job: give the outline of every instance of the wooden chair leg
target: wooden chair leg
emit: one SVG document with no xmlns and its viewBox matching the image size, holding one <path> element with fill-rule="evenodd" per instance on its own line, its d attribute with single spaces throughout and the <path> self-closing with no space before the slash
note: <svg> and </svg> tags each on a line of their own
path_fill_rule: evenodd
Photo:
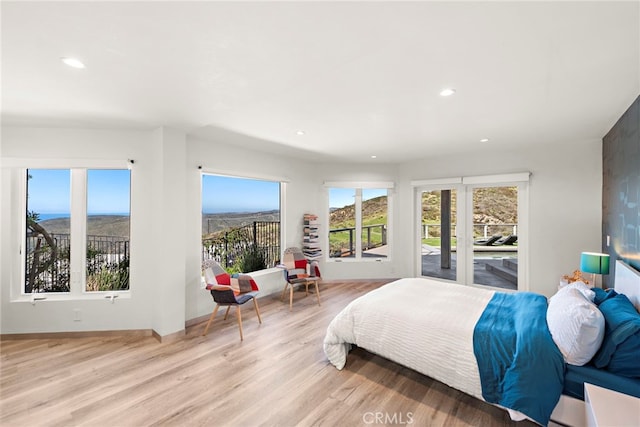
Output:
<svg viewBox="0 0 640 427">
<path fill-rule="evenodd" d="M 285 294 L 287 289 L 290 285 L 288 282 L 286 283 L 281 296 L 281 300 L 285 301 L 284 300 Z"/>
<path fill-rule="evenodd" d="M 242 342 L 243 340 L 243 334 L 242 323 L 241 310 L 241 306 L 237 304 L 236 309 L 237 319 L 239 328 L 240 338 Z"/>
<path fill-rule="evenodd" d="M 203 336 L 206 336 L 209 328 L 215 317 L 219 308 L 219 306 L 217 303 L 211 315 L 203 333 Z"/>
<path fill-rule="evenodd" d="M 226 310 L 225 315 L 223 320 L 225 320 L 226 322 L 230 309 L 230 305 L 228 305 Z"/>
<path fill-rule="evenodd" d="M 254 296 L 253 301 L 255 310 L 260 324 L 262 323 L 259 309 L 257 301 L 257 300 Z"/>
<path fill-rule="evenodd" d="M 293 287 L 294 286 L 290 285 L 290 292 L 289 299 L 290 307 L 290 311 L 292 311 L 292 307 L 293 293 Z"/>
<path fill-rule="evenodd" d="M 318 303 L 319 306 L 321 306 L 320 302 L 320 298 L 318 285 L 318 281 L 316 280 L 315 282 L 314 280 L 316 292 Z"/>
</svg>

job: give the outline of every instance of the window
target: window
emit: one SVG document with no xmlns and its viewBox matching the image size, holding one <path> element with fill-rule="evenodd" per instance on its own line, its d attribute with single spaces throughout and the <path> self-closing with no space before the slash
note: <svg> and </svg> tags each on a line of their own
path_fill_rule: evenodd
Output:
<svg viewBox="0 0 640 427">
<path fill-rule="evenodd" d="M 355 240 L 356 236 L 355 229 L 356 216 L 355 203 L 355 189 L 337 188 L 329 188 L 329 256 L 332 258 L 351 257 L 355 257 Z"/>
<path fill-rule="evenodd" d="M 387 258 L 389 253 L 388 238 L 388 231 L 390 204 L 389 189 L 391 185 L 386 183 L 379 186 L 372 184 L 359 184 L 353 187 L 341 187 L 339 182 L 331 184 L 325 184 L 328 188 L 329 210 L 329 257 L 336 260 L 347 259 L 375 259 L 379 260 Z"/>
<path fill-rule="evenodd" d="M 129 290 L 130 228 L 130 170 L 87 170 L 87 179 L 86 270 L 86 291 Z"/>
<path fill-rule="evenodd" d="M 417 269 L 422 275 L 455 281 L 462 284 L 482 285 L 515 290 L 528 290 L 528 269 L 526 253 L 527 249 L 528 215 L 527 195 L 528 191 L 529 173 L 451 178 L 428 181 L 415 181 L 411 184 L 416 187 L 416 203 L 421 213 L 417 227 Z"/>
<path fill-rule="evenodd" d="M 214 259 L 221 263 L 229 272 L 240 272 L 247 273 L 275 266 L 279 262 L 281 237 L 280 218 L 280 195 L 281 183 L 276 181 L 226 176 L 204 173 L 202 177 L 202 259 Z"/>
<path fill-rule="evenodd" d="M 130 171 L 126 169 L 75 169 L 28 169 L 26 173 L 26 223 L 24 267 L 24 293 L 91 291 L 129 290 Z M 74 271 L 84 271 L 76 280 L 72 280 Z"/>
<path fill-rule="evenodd" d="M 362 227 L 361 231 L 362 237 L 361 253 L 362 257 L 386 258 L 387 235 L 388 199 L 386 189 L 362 189 L 362 200 L 361 207 Z"/>
<path fill-rule="evenodd" d="M 41 292 L 70 292 L 70 236 L 71 198 L 71 177 L 70 170 L 40 169 L 32 169 L 27 171 L 26 234 L 25 239 L 25 276 L 24 293 Z"/>
</svg>

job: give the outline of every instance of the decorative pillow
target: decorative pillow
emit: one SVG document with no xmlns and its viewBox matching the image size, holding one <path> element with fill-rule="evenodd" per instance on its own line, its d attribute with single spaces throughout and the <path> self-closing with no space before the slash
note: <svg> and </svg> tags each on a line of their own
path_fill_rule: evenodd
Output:
<svg viewBox="0 0 640 427">
<path fill-rule="evenodd" d="M 611 288 L 606 290 L 606 291 L 600 288 L 592 288 L 592 292 L 593 290 L 595 294 L 595 297 L 593 301 L 596 305 L 599 305 L 606 300 L 610 298 L 612 298 L 619 294 L 615 291 L 615 290 Z"/>
<path fill-rule="evenodd" d="M 563 288 L 550 298 L 547 313 L 547 323 L 553 339 L 563 355 L 566 363 L 574 365 L 581 366 L 590 361 L 601 345 L 604 335 L 604 317 L 595 305 L 587 299 L 579 289 L 573 288 Z"/>
<path fill-rule="evenodd" d="M 640 315 L 626 296 L 622 294 L 618 294 L 600 303 L 600 308 L 606 321 L 605 336 L 602 346 L 593 361 L 595 366 L 626 377 L 640 378 Z"/>
</svg>

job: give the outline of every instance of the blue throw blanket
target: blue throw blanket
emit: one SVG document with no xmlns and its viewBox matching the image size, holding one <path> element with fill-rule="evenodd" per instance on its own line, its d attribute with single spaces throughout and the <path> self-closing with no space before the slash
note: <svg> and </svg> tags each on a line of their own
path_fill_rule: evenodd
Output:
<svg viewBox="0 0 640 427">
<path fill-rule="evenodd" d="M 495 293 L 475 326 L 473 339 L 474 351 L 478 364 L 481 382 L 483 398 L 488 402 L 521 412 L 540 424 L 547 425 L 552 412 L 560 397 L 563 387 L 565 364 L 561 353 L 553 341 L 546 322 L 547 301 L 544 296 L 526 292 L 516 293 Z"/>
</svg>

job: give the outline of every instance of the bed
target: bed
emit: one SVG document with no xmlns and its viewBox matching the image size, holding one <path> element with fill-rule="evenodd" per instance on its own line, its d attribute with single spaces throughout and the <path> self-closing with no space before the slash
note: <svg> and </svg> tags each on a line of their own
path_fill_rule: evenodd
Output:
<svg viewBox="0 0 640 427">
<path fill-rule="evenodd" d="M 579 411 L 581 383 L 586 379 L 614 389 L 621 376 L 588 365 L 576 367 L 567 364 L 565 348 L 555 344 L 558 339 L 547 325 L 547 297 L 527 292 L 505 293 L 492 290 L 446 283 L 424 278 L 404 278 L 385 285 L 353 301 L 331 321 L 324 339 L 324 350 L 329 361 L 338 369 L 344 369 L 350 348 L 354 345 L 410 368 L 475 397 L 506 409 L 514 421 L 527 418 L 546 426 L 551 419 L 570 425 L 580 425 L 580 419 L 572 420 L 570 414 Z M 616 289 L 621 293 L 626 293 L 637 308 L 640 291 L 640 275 L 619 261 L 616 267 Z M 619 381 L 640 392 L 640 378 L 625 378 Z M 598 374 L 607 379 L 605 384 L 599 383 Z M 607 336 L 600 336 L 597 345 L 607 340 Z M 575 294 L 573 287 L 562 294 Z"/>
</svg>

